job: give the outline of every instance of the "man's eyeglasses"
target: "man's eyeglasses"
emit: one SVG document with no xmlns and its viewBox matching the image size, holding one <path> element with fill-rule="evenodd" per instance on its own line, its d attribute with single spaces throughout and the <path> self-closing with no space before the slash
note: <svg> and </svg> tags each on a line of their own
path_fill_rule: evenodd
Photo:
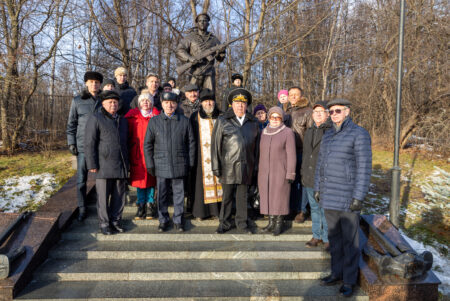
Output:
<svg viewBox="0 0 450 301">
<path fill-rule="evenodd" d="M 337 109 L 333 110 L 329 110 L 330 115 L 334 115 L 336 112 L 336 114 L 340 114 L 346 109 Z"/>
</svg>

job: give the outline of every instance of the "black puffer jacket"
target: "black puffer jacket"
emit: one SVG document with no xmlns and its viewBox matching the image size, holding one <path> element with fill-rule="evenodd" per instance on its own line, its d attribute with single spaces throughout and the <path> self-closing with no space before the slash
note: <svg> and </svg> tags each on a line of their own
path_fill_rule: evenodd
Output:
<svg viewBox="0 0 450 301">
<path fill-rule="evenodd" d="M 178 113 L 174 114 L 170 119 L 163 111 L 161 114 L 150 119 L 147 130 L 144 142 L 144 151 L 145 161 L 148 172 L 154 168 L 156 173 L 155 176 L 163 178 L 180 178 L 188 175 L 188 169 L 194 166 L 195 154 L 195 150 L 196 146 L 193 131 L 188 118 Z"/>
<path fill-rule="evenodd" d="M 68 119 L 67 128 L 67 137 L 68 145 L 76 145 L 78 152 L 84 152 L 84 148 L 85 132 L 86 123 L 90 115 L 91 115 L 100 108 L 101 105 L 98 99 L 93 97 L 89 92 L 85 90 L 79 95 L 75 97 L 72 101 Z"/>
<path fill-rule="evenodd" d="M 87 169 L 99 169 L 95 177 L 99 179 L 119 179 L 127 178 L 129 167 L 127 144 L 128 124 L 126 119 L 118 115 L 114 118 L 102 108 L 101 110 L 90 116 L 86 125 L 85 139 L 85 152 Z"/>
<path fill-rule="evenodd" d="M 116 91 L 120 96 L 119 107 L 118 114 L 122 116 L 124 116 L 131 108 L 131 103 L 137 94 L 134 88 L 133 88 L 126 82 L 122 84 L 117 83 L 117 81 L 115 81 Z"/>
<path fill-rule="evenodd" d="M 301 177 L 302 185 L 306 187 L 313 188 L 314 184 L 315 170 L 320 148 L 322 137 L 325 131 L 331 127 L 331 122 L 329 119 L 318 127 L 314 124 L 306 130 L 304 137 L 303 144 L 302 162 L 301 171 Z"/>
<path fill-rule="evenodd" d="M 253 177 L 257 169 L 259 154 L 259 141 L 260 135 L 258 122 L 256 118 L 250 114 L 246 113 L 243 125 L 240 124 L 231 108 L 225 114 L 219 117 L 214 126 L 212 137 L 212 168 L 214 175 L 220 178 L 221 184 L 244 184 L 251 185 Z"/>
</svg>

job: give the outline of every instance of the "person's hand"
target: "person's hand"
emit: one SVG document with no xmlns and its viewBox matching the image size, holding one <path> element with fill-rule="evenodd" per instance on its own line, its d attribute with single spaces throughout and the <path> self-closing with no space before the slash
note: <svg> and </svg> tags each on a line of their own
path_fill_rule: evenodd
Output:
<svg viewBox="0 0 450 301">
<path fill-rule="evenodd" d="M 98 171 L 98 169 L 90 169 L 89 172 L 93 173 L 97 173 Z"/>
<path fill-rule="evenodd" d="M 314 194 L 314 198 L 318 204 L 320 201 L 320 192 L 318 191 L 317 190 Z"/>
<path fill-rule="evenodd" d="M 69 151 L 70 151 L 72 155 L 77 156 L 78 154 L 77 148 L 75 144 L 71 144 L 70 146 L 69 144 Z"/>
<path fill-rule="evenodd" d="M 215 176 L 219 178 L 221 174 L 220 175 L 220 171 L 216 170 L 213 170 L 214 177 Z"/>
<path fill-rule="evenodd" d="M 353 199 L 351 204 L 349 208 L 352 212 L 355 211 L 361 211 L 362 207 L 362 204 L 360 200 L 354 199 Z"/>
<path fill-rule="evenodd" d="M 289 184 L 291 184 L 295 181 L 293 179 L 289 179 L 287 180 Z"/>
</svg>

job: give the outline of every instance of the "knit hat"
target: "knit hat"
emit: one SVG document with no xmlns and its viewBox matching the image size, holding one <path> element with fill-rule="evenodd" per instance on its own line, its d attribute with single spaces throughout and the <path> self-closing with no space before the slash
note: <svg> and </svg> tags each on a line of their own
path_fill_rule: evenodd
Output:
<svg viewBox="0 0 450 301">
<path fill-rule="evenodd" d="M 267 113 L 267 111 L 266 107 L 262 104 L 257 104 L 259 105 L 256 105 L 253 111 L 253 115 L 257 114 L 255 113 L 261 110 Z"/>
<path fill-rule="evenodd" d="M 288 96 L 288 90 L 280 90 L 278 93 L 277 98 L 279 99 L 281 95 L 285 95 Z"/>
<path fill-rule="evenodd" d="M 199 95 L 199 97 L 200 101 L 209 100 L 214 100 L 215 102 L 215 95 L 213 91 L 207 88 L 203 88 L 205 89 L 202 89 Z"/>
<path fill-rule="evenodd" d="M 273 106 L 275 107 L 270 108 L 268 114 L 268 118 L 270 118 L 270 116 L 274 113 L 276 113 L 280 115 L 283 119 L 284 121 L 284 114 L 283 110 L 279 107 L 277 106 Z"/>
<path fill-rule="evenodd" d="M 153 106 L 153 97 L 149 94 L 151 93 L 145 92 L 143 93 L 141 93 L 138 98 L 138 103 L 140 104 L 141 101 L 145 99 L 149 99 Z"/>
<path fill-rule="evenodd" d="M 111 79 L 105 79 L 102 84 L 101 87 L 102 91 L 106 85 L 113 85 L 111 86 L 115 87 L 115 81 Z"/>
<path fill-rule="evenodd" d="M 89 80 L 98 80 L 101 84 L 103 81 L 103 75 L 101 73 L 93 71 L 87 71 L 84 75 L 84 82 L 87 82 Z"/>
<path fill-rule="evenodd" d="M 115 91 L 111 90 L 106 90 L 108 91 L 102 91 L 99 95 L 100 98 L 102 102 L 109 99 L 113 99 L 120 100 L 120 98 L 119 94 Z"/>
</svg>

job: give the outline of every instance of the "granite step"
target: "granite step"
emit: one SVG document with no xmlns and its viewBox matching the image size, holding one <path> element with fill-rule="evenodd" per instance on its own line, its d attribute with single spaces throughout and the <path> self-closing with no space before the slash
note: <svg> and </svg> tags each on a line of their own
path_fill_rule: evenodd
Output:
<svg viewBox="0 0 450 301">
<path fill-rule="evenodd" d="M 128 259 L 92 260 L 78 260 L 72 259 L 49 259 L 35 274 L 34 280 L 45 281 L 142 281 L 183 280 L 287 280 L 318 279 L 329 274 L 329 260 L 317 260 L 313 262 L 304 259 L 300 260 L 287 259 L 283 260 L 239 259 L 232 260 L 202 259 L 198 260 L 194 259 L 182 260 L 183 259 L 160 260 L 153 259 L 147 260 L 140 259 L 132 260 Z"/>
<path fill-rule="evenodd" d="M 274 300 L 324 300 L 328 301 L 343 300 L 338 295 L 339 286 L 325 287 L 320 286 L 318 281 L 314 279 L 294 280 L 249 280 L 185 280 L 163 281 L 158 280 L 152 281 L 34 281 L 15 299 L 20 300 L 75 300 L 136 300 L 185 301 L 190 300 L 209 301 Z M 360 289 L 356 289 L 355 295 L 351 298 L 344 298 L 348 300 L 369 301 L 369 298 Z"/>
<path fill-rule="evenodd" d="M 125 227 L 126 232 L 112 235 L 104 235 L 98 232 L 98 228 L 93 225 L 71 226 L 68 231 L 62 234 L 62 239 L 67 240 L 81 240 L 94 238 L 100 241 L 177 241 L 181 242 L 194 241 L 281 241 L 298 241 L 305 242 L 311 239 L 312 236 L 310 228 L 294 228 L 288 229 L 282 234 L 278 236 L 274 236 L 270 234 L 258 234 L 261 232 L 257 229 L 252 230 L 257 234 L 240 234 L 238 229 L 233 229 L 224 234 L 215 234 L 216 227 L 187 227 L 185 232 L 181 234 L 172 228 L 163 233 L 159 233 L 157 226 L 142 226 L 129 228 Z"/>
<path fill-rule="evenodd" d="M 158 226 L 159 222 L 157 218 L 155 219 L 145 219 L 143 220 L 139 219 L 135 219 L 135 208 L 133 212 L 124 212 L 122 217 L 122 221 L 124 225 L 144 226 Z M 217 227 L 219 224 L 219 219 L 213 219 L 197 220 L 193 218 L 186 218 L 186 225 L 198 227 L 203 226 L 213 226 Z M 291 221 L 285 221 L 286 228 L 296 227 L 311 228 L 312 224 L 312 221 L 306 221 L 301 224 L 295 223 Z M 98 219 L 95 213 L 88 213 L 88 217 L 81 223 L 92 225 L 98 225 Z M 258 219 L 251 222 L 259 228 L 265 227 L 268 223 L 268 219 Z"/>
</svg>

